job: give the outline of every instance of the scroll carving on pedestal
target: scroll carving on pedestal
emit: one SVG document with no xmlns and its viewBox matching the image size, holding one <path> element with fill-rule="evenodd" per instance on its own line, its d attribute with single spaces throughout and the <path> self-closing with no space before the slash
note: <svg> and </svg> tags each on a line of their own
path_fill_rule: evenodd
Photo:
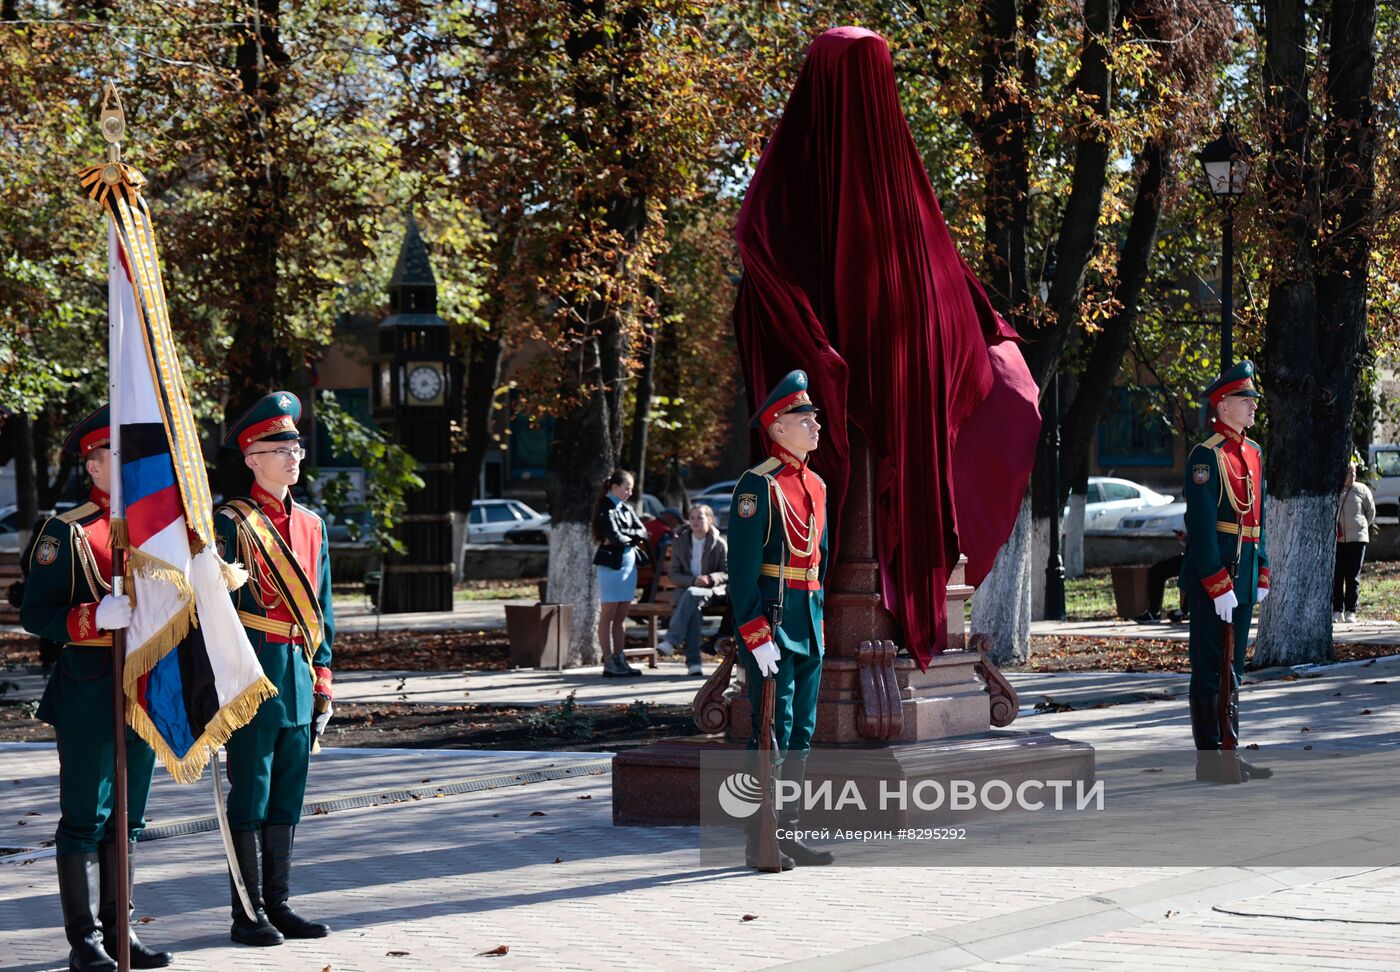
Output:
<svg viewBox="0 0 1400 972">
<path fill-rule="evenodd" d="M 699 731 L 707 733 L 720 733 L 725 731 L 730 721 L 730 700 L 726 695 L 731 679 L 732 670 L 736 660 L 736 640 L 730 636 L 717 641 L 717 648 L 722 656 L 722 661 L 698 692 L 692 704 L 693 720 Z"/>
<path fill-rule="evenodd" d="M 861 705 L 856 716 L 856 728 L 862 738 L 883 741 L 899 738 L 903 729 L 903 718 L 900 692 L 894 669 L 894 659 L 898 649 L 892 641 L 862 641 L 857 653 Z"/>
<path fill-rule="evenodd" d="M 991 659 L 990 653 L 994 646 L 991 637 L 983 632 L 972 636 L 969 646 L 980 655 L 976 667 L 977 674 L 983 679 L 990 703 L 992 725 L 1001 728 L 1011 725 L 1020 708 L 1019 697 L 1014 688 Z"/>
</svg>

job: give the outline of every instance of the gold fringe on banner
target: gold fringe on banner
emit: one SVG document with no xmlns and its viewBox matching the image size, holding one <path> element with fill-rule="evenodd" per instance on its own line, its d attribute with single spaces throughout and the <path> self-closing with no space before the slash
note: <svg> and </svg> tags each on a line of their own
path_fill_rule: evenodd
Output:
<svg viewBox="0 0 1400 972">
<path fill-rule="evenodd" d="M 225 584 L 230 592 L 236 591 L 244 586 L 249 581 L 249 573 L 240 562 L 229 563 L 219 559 L 219 568 Z"/>
<path fill-rule="evenodd" d="M 128 725 L 152 748 L 166 769 L 177 782 L 186 784 L 198 781 L 212 753 L 225 744 L 234 731 L 251 721 L 263 701 L 278 694 L 274 685 L 264 676 L 243 690 L 240 695 L 222 707 L 183 757 L 176 756 L 143 709 L 128 696 L 126 711 Z"/>
<path fill-rule="evenodd" d="M 193 602 L 185 608 L 177 611 L 162 628 L 138 648 L 128 652 L 124 670 L 124 690 L 129 699 L 135 698 L 138 680 L 150 671 L 168 652 L 179 644 L 198 623 Z"/>
<path fill-rule="evenodd" d="M 109 546 L 113 549 L 128 550 L 130 545 L 126 518 L 110 518 Z"/>
</svg>

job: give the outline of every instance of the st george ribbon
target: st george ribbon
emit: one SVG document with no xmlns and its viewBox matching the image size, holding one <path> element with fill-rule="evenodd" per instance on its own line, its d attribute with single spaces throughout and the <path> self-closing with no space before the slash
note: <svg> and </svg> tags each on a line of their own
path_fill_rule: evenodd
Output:
<svg viewBox="0 0 1400 972">
<path fill-rule="evenodd" d="M 228 594 L 247 580 L 244 570 L 223 561 L 216 549 L 209 483 L 171 329 L 152 223 L 140 190 L 146 181 L 135 169 L 115 159 L 80 172 L 81 187 L 108 215 L 111 412 L 115 464 L 112 493 L 112 542 L 126 549 L 125 585 L 134 607 L 126 640 L 123 682 L 127 722 L 155 751 L 172 777 L 183 784 L 198 781 L 209 759 L 235 730 L 252 720 L 261 702 L 277 692 L 262 670 Z"/>
</svg>

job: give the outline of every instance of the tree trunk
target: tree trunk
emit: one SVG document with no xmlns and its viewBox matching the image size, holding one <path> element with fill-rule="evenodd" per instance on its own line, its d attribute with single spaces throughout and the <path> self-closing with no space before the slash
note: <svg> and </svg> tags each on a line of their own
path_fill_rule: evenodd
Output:
<svg viewBox="0 0 1400 972">
<path fill-rule="evenodd" d="M 596 632 L 598 600 L 593 558 L 592 520 L 600 486 L 615 467 L 622 447 L 621 405 L 625 376 L 623 353 L 625 328 L 619 309 L 606 301 L 591 301 L 575 308 L 565 329 L 566 349 L 562 368 L 564 397 L 578 403 L 557 419 L 546 484 L 553 524 L 550 538 L 549 601 L 573 605 L 569 664 L 597 662 Z M 600 45 L 633 45 L 645 25 L 640 11 L 630 6 L 614 24 L 615 36 L 608 37 L 607 4 L 599 0 L 572 0 L 569 5 L 575 30 L 565 42 L 565 51 L 575 66 Z M 645 197 L 639 190 L 629 193 L 616 187 L 601 198 L 584 190 L 573 215 L 583 233 L 592 232 L 593 212 L 605 212 L 607 228 L 620 234 L 629 247 L 638 238 L 645 220 Z M 620 157 L 624 171 L 633 172 L 630 129 L 625 121 L 606 132 L 612 141 L 604 145 L 585 127 L 570 135 L 585 156 Z M 606 86 L 593 79 L 575 84 L 574 93 L 578 118 L 584 118 L 615 91 L 625 89 L 627 79 L 619 74 Z M 620 257 L 607 272 L 624 273 L 625 259 Z"/>
<path fill-rule="evenodd" d="M 228 381 L 225 422 L 232 423 L 263 395 L 283 387 L 298 390 L 303 369 L 292 353 L 267 353 L 269 342 L 282 332 L 279 293 L 280 244 L 285 229 L 287 180 L 277 160 L 274 133 L 279 108 L 280 68 L 289 61 L 279 37 L 280 0 L 256 0 L 234 55 L 243 99 L 243 133 L 238 143 L 243 155 L 233 163 L 243 180 L 243 251 L 240 259 L 239 298 L 234 315 L 234 334 L 226 364 Z M 216 473 L 220 490 L 227 496 L 244 492 L 251 478 L 236 450 L 223 450 Z"/>
<path fill-rule="evenodd" d="M 22 554 L 27 539 L 38 519 L 39 501 L 36 462 L 38 457 L 35 450 L 33 423 L 27 414 L 15 414 L 7 421 L 14 423 L 15 445 L 14 453 L 18 535 L 22 538 L 20 549 Z"/>
<path fill-rule="evenodd" d="M 1023 663 L 1030 658 L 1031 584 L 1030 502 L 1028 497 L 1023 502 L 1011 535 L 998 553 L 991 570 L 973 595 L 971 632 L 988 634 L 993 642 L 992 658 L 999 666 Z"/>
<path fill-rule="evenodd" d="M 1371 96 L 1374 74 L 1375 0 L 1330 4 L 1321 206 L 1311 205 L 1320 178 L 1308 153 L 1312 114 L 1308 99 L 1307 8 L 1303 0 L 1268 0 L 1265 5 L 1265 91 L 1271 135 L 1269 185 L 1274 237 L 1282 252 L 1284 274 L 1270 286 L 1263 381 L 1271 408 L 1266 524 L 1272 592 L 1262 609 L 1256 664 L 1269 665 L 1322 661 L 1333 657 L 1328 585 L 1316 579 L 1330 577 L 1334 554 L 1333 520 L 1345 463 L 1351 448 L 1349 438 L 1366 336 L 1365 310 L 1371 233 L 1374 227 L 1375 120 Z"/>
<path fill-rule="evenodd" d="M 1085 573 L 1084 532 L 1084 519 L 1086 499 L 1085 493 L 1081 489 L 1073 491 L 1069 498 L 1069 514 L 1063 525 L 1064 539 L 1063 547 L 1064 555 L 1064 570 L 1066 579 L 1082 577 Z"/>
<path fill-rule="evenodd" d="M 636 491 L 633 499 L 638 511 L 642 509 L 642 498 L 646 490 L 646 476 L 648 433 L 651 422 L 651 411 L 654 381 L 655 343 L 656 325 L 648 326 L 642 337 L 638 355 L 641 367 L 637 377 L 634 397 L 635 403 L 629 438 L 627 454 L 628 467 L 636 477 Z"/>
<path fill-rule="evenodd" d="M 1066 483 L 1086 477 L 1095 437 L 1131 339 L 1140 297 L 1148 277 L 1151 256 L 1162 210 L 1163 188 L 1170 162 L 1170 150 L 1164 142 L 1153 139 L 1139 151 L 1136 168 L 1140 171 L 1135 201 L 1124 242 L 1119 253 L 1115 293 L 1118 309 L 1105 323 L 1094 339 L 1087 363 L 1077 383 L 1076 392 L 1062 422 L 1061 468 L 1067 472 Z"/>
</svg>

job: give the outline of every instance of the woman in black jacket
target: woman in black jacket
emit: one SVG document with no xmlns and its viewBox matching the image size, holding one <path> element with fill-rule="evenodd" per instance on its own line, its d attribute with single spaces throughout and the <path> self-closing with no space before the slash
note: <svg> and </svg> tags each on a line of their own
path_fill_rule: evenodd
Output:
<svg viewBox="0 0 1400 972">
<path fill-rule="evenodd" d="M 598 640 L 604 657 L 602 674 L 606 677 L 638 677 L 641 671 L 627 664 L 624 653 L 625 636 L 624 627 L 629 606 L 634 598 L 637 584 L 638 548 L 643 548 L 647 535 L 644 525 L 627 501 L 633 493 L 634 479 L 631 473 L 620 469 L 614 471 L 607 481 L 596 505 L 593 524 L 594 536 L 600 542 L 593 561 L 597 568 L 601 604 L 598 625 Z"/>
</svg>

